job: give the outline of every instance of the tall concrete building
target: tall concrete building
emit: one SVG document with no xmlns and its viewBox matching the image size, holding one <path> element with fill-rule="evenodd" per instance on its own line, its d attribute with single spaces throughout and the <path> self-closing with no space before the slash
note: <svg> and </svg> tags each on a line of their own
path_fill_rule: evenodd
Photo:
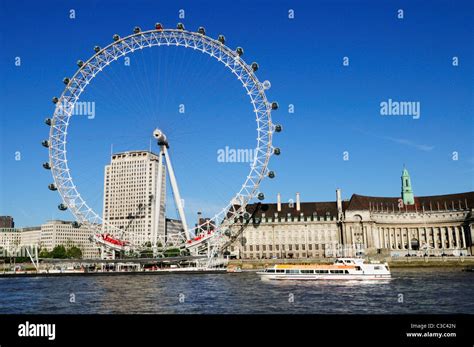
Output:
<svg viewBox="0 0 474 347">
<path fill-rule="evenodd" d="M 154 153 L 147 151 L 131 151 L 129 152 L 117 153 L 112 155 L 110 164 L 105 167 L 103 212 L 104 232 L 110 233 L 119 239 L 124 238 L 136 246 L 142 246 L 153 242 L 154 234 L 164 235 L 165 231 L 166 174 L 165 167 L 162 168 L 160 209 L 158 226 L 156 222 L 155 202 L 158 180 L 159 157 Z"/>
</svg>

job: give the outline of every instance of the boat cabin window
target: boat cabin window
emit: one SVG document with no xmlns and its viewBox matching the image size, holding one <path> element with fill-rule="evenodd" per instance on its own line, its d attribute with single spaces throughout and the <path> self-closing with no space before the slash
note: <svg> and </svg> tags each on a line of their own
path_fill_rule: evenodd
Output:
<svg viewBox="0 0 474 347">
<path fill-rule="evenodd" d="M 270 273 L 275 273 L 275 269 L 266 269 L 265 272 Z"/>
<path fill-rule="evenodd" d="M 292 269 L 288 269 L 287 268 L 286 273 L 291 274 L 299 274 L 300 272 L 300 270 Z"/>
<path fill-rule="evenodd" d="M 360 271 L 361 269 L 361 267 L 360 266 L 356 266 L 355 269 L 355 270 Z"/>
<path fill-rule="evenodd" d="M 337 274 L 343 274 L 344 272 L 344 270 L 330 270 L 330 273 Z"/>
<path fill-rule="evenodd" d="M 314 270 L 311 270 L 305 269 L 300 271 L 302 272 L 300 273 L 307 274 L 313 274 L 314 272 Z"/>
<path fill-rule="evenodd" d="M 315 273 L 324 274 L 330 273 L 329 272 L 329 270 L 315 270 Z"/>
<path fill-rule="evenodd" d="M 276 273 L 283 273 L 286 271 L 282 269 L 278 269 L 277 268 Z"/>
</svg>

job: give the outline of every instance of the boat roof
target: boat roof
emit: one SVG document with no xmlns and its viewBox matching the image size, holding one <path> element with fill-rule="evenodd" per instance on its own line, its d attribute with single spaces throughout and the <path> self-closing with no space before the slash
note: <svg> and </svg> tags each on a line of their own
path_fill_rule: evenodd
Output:
<svg viewBox="0 0 474 347">
<path fill-rule="evenodd" d="M 332 264 L 277 264 L 272 268 L 279 269 L 342 269 L 355 268 L 355 263 L 354 265 Z"/>
</svg>

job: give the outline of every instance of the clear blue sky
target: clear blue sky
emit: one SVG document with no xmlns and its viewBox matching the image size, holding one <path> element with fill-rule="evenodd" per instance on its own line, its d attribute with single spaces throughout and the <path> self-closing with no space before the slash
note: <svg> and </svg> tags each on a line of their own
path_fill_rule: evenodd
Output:
<svg viewBox="0 0 474 347">
<path fill-rule="evenodd" d="M 283 124 L 285 130 L 275 137 L 275 145 L 282 148 L 282 156 L 272 158 L 270 166 L 278 177 L 261 185 L 269 201 L 274 201 L 278 191 L 286 201 L 298 191 L 306 202 L 334 200 L 336 187 L 341 187 L 345 199 L 354 193 L 381 196 L 399 196 L 400 176 L 404 163 L 410 171 L 415 195 L 432 195 L 474 190 L 474 136 L 473 1 L 255 1 L 24 1 L 0 0 L 0 149 L 0 215 L 13 215 L 18 226 L 38 225 L 51 218 L 73 219 L 69 212 L 58 212 L 59 195 L 46 189 L 52 175 L 40 166 L 47 158 L 47 151 L 39 143 L 48 136 L 48 128 L 42 121 L 55 110 L 50 98 L 62 94 L 62 78 L 75 73 L 77 60 L 90 58 L 95 44 L 103 46 L 111 42 L 113 34 L 128 35 L 136 25 L 148 30 L 158 21 L 171 28 L 182 21 L 188 30 L 205 26 L 210 37 L 225 34 L 229 47 L 244 46 L 246 62 L 259 62 L 258 79 L 271 81 L 268 98 L 279 102 L 281 109 L 274 113 L 275 122 Z M 103 168 L 109 160 L 111 143 L 115 150 L 148 149 L 152 129 L 158 125 L 169 134 L 173 161 L 184 199 L 192 216 L 198 208 L 210 213 L 229 199 L 243 181 L 248 169 L 247 164 L 217 163 L 216 150 L 223 148 L 252 148 L 255 143 L 255 125 L 250 105 L 239 83 L 217 62 L 201 54 L 182 49 L 161 47 L 133 54 L 129 68 L 119 61 L 99 76 L 83 95 L 83 100 L 96 102 L 96 118 L 78 117 L 71 122 L 68 147 L 71 173 L 83 197 L 101 212 Z M 388 100 L 421 102 L 421 118 L 416 120 L 408 116 L 380 116 L 380 102 Z M 177 108 L 182 102 L 186 107 L 186 115 L 178 115 Z M 404 9 L 404 20 L 397 19 L 397 9 Z M 288 19 L 288 9 L 295 9 L 295 19 Z M 459 67 L 452 66 L 452 56 L 459 57 Z M 69 19 L 69 9 L 76 10 L 76 19 Z M 342 66 L 343 56 L 349 57 L 350 66 Z M 185 9 L 185 19 L 178 19 L 179 9 Z M 295 114 L 288 114 L 288 104 L 294 104 Z M 21 67 L 15 66 L 15 57 L 21 57 Z M 349 161 L 343 161 L 343 151 L 349 152 Z M 453 151 L 460 153 L 457 161 L 452 160 Z M 21 152 L 21 160 L 15 161 L 16 151 Z"/>
</svg>

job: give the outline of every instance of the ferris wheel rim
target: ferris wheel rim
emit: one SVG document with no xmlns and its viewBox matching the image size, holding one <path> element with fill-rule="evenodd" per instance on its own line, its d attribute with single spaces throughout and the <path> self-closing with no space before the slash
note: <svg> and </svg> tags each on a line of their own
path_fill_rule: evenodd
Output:
<svg viewBox="0 0 474 347">
<path fill-rule="evenodd" d="M 258 79 L 250 66 L 234 51 L 224 44 L 203 34 L 181 29 L 153 29 L 132 34 L 119 39 L 100 49 L 86 61 L 82 63 L 66 85 L 56 104 L 49 136 L 49 160 L 54 181 L 62 200 L 70 210 L 78 222 L 94 225 L 104 224 L 103 219 L 87 203 L 82 197 L 75 185 L 69 169 L 66 150 L 67 144 L 67 131 L 72 114 L 66 110 L 66 117 L 61 128 L 54 121 L 59 119 L 59 114 L 65 111 L 60 109 L 63 102 L 68 96 L 67 105 L 69 109 L 73 108 L 88 85 L 99 73 L 114 61 L 133 52 L 137 49 L 142 49 L 165 45 L 162 41 L 153 42 L 153 37 L 158 40 L 168 35 L 170 40 L 174 39 L 174 43 L 167 41 L 167 46 L 178 46 L 200 50 L 224 64 L 240 80 L 248 95 L 253 106 L 257 124 L 257 142 L 254 159 L 251 165 L 250 171 L 241 188 L 224 208 L 207 221 L 197 226 L 199 230 L 210 224 L 217 226 L 224 220 L 230 217 L 235 218 L 242 216 L 247 205 L 257 194 L 260 183 L 267 174 L 269 161 L 272 154 L 272 142 L 273 124 L 271 118 L 271 106 L 267 99 L 264 86 Z M 129 49 L 118 50 L 119 54 L 110 54 L 109 50 L 114 51 L 114 47 L 125 43 Z M 255 101 L 248 87 L 252 82 L 259 98 Z M 108 54 L 114 58 L 109 61 L 98 57 L 104 57 Z M 74 81 L 78 84 L 72 93 L 71 86 Z M 96 67 L 98 59 L 107 62 Z M 133 43 L 138 44 L 137 38 L 142 39 L 137 48 L 133 47 Z M 149 35 L 147 43 L 143 45 L 143 38 Z M 229 65 L 230 59 L 234 64 L 234 69 Z M 239 67 L 241 75 L 237 76 L 236 71 Z M 83 86 L 77 82 L 87 80 Z M 222 55 L 228 60 L 225 64 L 222 59 Z M 86 71 L 89 66 L 93 66 L 90 72 Z M 185 40 L 185 45 L 177 39 Z M 191 38 L 194 45 L 187 42 Z M 197 229 L 189 227 L 188 231 Z M 68 99 L 71 94 L 74 99 Z M 242 81 L 244 76 L 247 82 Z"/>
</svg>

